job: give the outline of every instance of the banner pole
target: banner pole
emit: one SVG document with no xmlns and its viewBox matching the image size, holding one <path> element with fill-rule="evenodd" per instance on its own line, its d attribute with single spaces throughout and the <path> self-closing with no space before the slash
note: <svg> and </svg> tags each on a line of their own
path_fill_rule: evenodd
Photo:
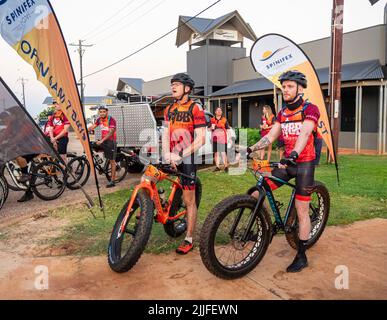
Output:
<svg viewBox="0 0 387 320">
<path fill-rule="evenodd" d="M 49 0 L 47 0 L 48 5 L 49 5 L 54 16 L 57 22 L 59 30 L 61 34 L 62 39 L 65 46 L 66 51 L 70 65 L 72 73 L 73 80 L 75 85 L 76 85 L 78 99 L 81 106 L 81 110 L 83 118 L 85 125 L 86 126 L 86 121 L 84 111 L 83 104 L 80 97 L 78 88 L 75 76 L 74 69 L 72 63 L 64 37 L 63 32 L 59 23 L 59 21 L 53 8 Z M 99 183 L 94 163 L 92 163 L 94 174 L 97 191 L 98 195 L 100 208 L 103 212 L 104 217 L 105 219 L 105 213 L 100 191 Z M 90 149 L 90 138 L 89 133 L 86 127 L 86 133 L 87 141 Z"/>
</svg>

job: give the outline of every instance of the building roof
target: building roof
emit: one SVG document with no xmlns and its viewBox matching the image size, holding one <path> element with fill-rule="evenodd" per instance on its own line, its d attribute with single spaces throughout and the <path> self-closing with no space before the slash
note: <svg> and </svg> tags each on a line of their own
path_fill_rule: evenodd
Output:
<svg viewBox="0 0 387 320">
<path fill-rule="evenodd" d="M 111 101 L 116 99 L 111 97 L 105 96 L 88 96 L 86 97 L 85 98 L 85 105 L 96 105 L 105 104 L 106 102 L 106 100 Z M 52 105 L 53 103 L 53 98 L 51 97 L 47 97 L 43 102 L 44 105 Z"/>
<path fill-rule="evenodd" d="M 120 91 L 121 91 L 124 86 L 127 85 L 128 85 L 141 94 L 142 94 L 143 90 L 143 88 L 144 80 L 140 78 L 119 78 L 119 81 L 117 86 L 117 90 Z"/>
<path fill-rule="evenodd" d="M 371 60 L 358 63 L 343 65 L 342 72 L 342 82 L 385 79 L 387 76 L 387 69 L 381 66 L 379 60 Z M 234 83 L 230 86 L 220 90 L 210 95 L 212 97 L 232 95 L 237 94 L 257 92 L 271 90 L 273 89 L 273 84 L 265 78 L 259 78 L 257 79 L 247 80 Z M 317 72 L 321 84 L 325 84 L 329 83 L 329 68 L 318 69 Z"/>
<path fill-rule="evenodd" d="M 215 19 L 201 18 L 194 18 L 186 16 L 180 16 L 178 24 L 179 28 L 178 29 L 176 41 L 176 46 L 179 47 L 185 43 L 190 40 L 192 33 L 197 33 L 204 38 L 211 34 L 215 29 L 219 28 L 223 25 L 228 22 L 232 23 L 237 30 L 245 37 L 253 41 L 255 41 L 257 38 L 253 30 L 248 23 L 246 23 L 237 10 L 225 15 Z"/>
</svg>

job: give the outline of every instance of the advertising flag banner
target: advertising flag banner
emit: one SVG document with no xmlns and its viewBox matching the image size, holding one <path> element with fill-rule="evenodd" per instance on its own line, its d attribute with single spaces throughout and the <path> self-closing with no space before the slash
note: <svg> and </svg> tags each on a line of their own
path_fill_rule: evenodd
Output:
<svg viewBox="0 0 387 320">
<path fill-rule="evenodd" d="M 68 119 L 77 136 L 82 144 L 93 171 L 95 173 L 92 157 L 87 129 L 79 94 L 71 62 L 60 26 L 49 0 L 0 0 L 0 33 L 7 43 L 28 63 L 33 66 L 38 80 L 44 84 L 53 98 L 60 106 L 62 110 Z"/>
<path fill-rule="evenodd" d="M 36 154 L 46 154 L 55 157 L 55 152 L 45 139 L 45 138 L 41 131 L 37 125 L 21 104 L 16 98 L 12 92 L 7 86 L 0 76 L 0 168 L 7 162 L 13 160 L 20 156 Z"/>
<path fill-rule="evenodd" d="M 308 81 L 308 88 L 304 90 L 304 99 L 309 101 L 318 107 L 321 115 L 318 124 L 318 130 L 323 138 L 334 161 L 336 162 L 336 157 L 333 146 L 332 132 L 325 103 L 318 76 L 314 67 L 309 59 L 299 46 L 284 36 L 276 34 L 269 34 L 262 37 L 256 41 L 251 50 L 251 62 L 256 71 L 265 77 L 279 88 L 282 87 L 278 79 L 281 74 L 289 70 L 296 70 L 305 74 Z"/>
</svg>

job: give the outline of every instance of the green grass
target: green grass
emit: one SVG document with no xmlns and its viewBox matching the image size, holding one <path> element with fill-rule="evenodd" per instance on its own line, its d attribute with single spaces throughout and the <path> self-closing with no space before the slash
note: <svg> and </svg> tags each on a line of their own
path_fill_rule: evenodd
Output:
<svg viewBox="0 0 387 320">
<path fill-rule="evenodd" d="M 323 164 L 316 170 L 316 179 L 325 183 L 330 191 L 331 199 L 331 212 L 328 224 L 333 225 L 349 224 L 358 221 L 375 218 L 387 218 L 387 157 L 365 156 L 341 156 L 339 160 L 341 184 L 337 184 L 335 166 Z M 99 218 L 95 220 L 86 209 L 78 207 L 67 207 L 53 212 L 52 214 L 59 219 L 66 217 L 71 220 L 70 226 L 66 227 L 62 237 L 50 240 L 53 246 L 68 244 L 74 245 L 76 254 L 85 255 L 96 255 L 105 254 L 111 232 L 117 216 L 130 195 L 130 190 L 123 190 L 104 197 L 106 220 Z M 200 176 L 203 186 L 203 195 L 199 213 L 199 228 L 212 208 L 219 202 L 228 196 L 244 193 L 256 183 L 252 174 L 248 172 L 240 176 L 231 176 L 223 173 L 201 172 Z M 151 239 L 148 244 L 146 252 L 159 253 L 169 252 L 175 249 L 181 239 L 171 239 L 164 233 L 163 226 L 154 223 Z M 289 188 L 283 187 L 275 192 L 276 199 L 287 204 L 290 195 Z"/>
</svg>

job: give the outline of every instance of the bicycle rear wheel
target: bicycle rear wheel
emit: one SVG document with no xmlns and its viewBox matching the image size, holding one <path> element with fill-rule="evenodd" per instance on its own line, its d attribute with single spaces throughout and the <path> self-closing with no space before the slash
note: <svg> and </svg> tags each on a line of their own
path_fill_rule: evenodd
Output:
<svg viewBox="0 0 387 320">
<path fill-rule="evenodd" d="M 108 262 L 111 269 L 118 273 L 123 273 L 129 271 L 137 262 L 145 249 L 151 233 L 153 218 L 153 202 L 147 193 L 143 191 L 140 191 L 137 196 L 129 217 L 124 227 L 124 233 L 120 235 L 120 230 L 126 214 L 130 201 L 130 200 L 125 204 L 117 218 L 109 243 L 108 254 Z"/>
<path fill-rule="evenodd" d="M 179 219 L 169 221 L 164 225 L 164 229 L 168 236 L 173 238 L 177 238 L 184 234 L 187 228 L 187 223 L 185 217 L 182 217 Z M 182 210 L 187 210 L 183 200 L 183 194 L 182 189 L 177 189 L 171 206 L 169 217 L 174 217 L 179 214 Z M 201 182 L 199 178 L 197 178 L 196 188 L 195 191 L 195 195 L 196 207 L 199 208 L 201 200 L 202 192 L 202 186 Z"/>
<path fill-rule="evenodd" d="M 71 170 L 72 176 L 70 173 L 68 176 L 67 183 L 67 187 L 71 190 L 77 190 L 79 189 L 86 184 L 90 176 L 90 164 L 86 158 L 84 157 L 75 157 L 69 162 L 67 166 L 68 170 Z"/>
<path fill-rule="evenodd" d="M 59 164 L 55 162 L 49 161 L 43 161 L 33 168 L 31 175 L 31 180 L 30 182 L 32 191 L 41 199 L 47 201 L 51 201 L 56 199 L 60 197 L 63 193 L 66 188 L 67 180 L 67 176 L 65 172 Z"/>
<path fill-rule="evenodd" d="M 247 195 L 237 195 L 226 199 L 219 203 L 211 212 L 204 223 L 201 233 L 200 250 L 201 257 L 204 264 L 209 271 L 218 277 L 225 279 L 234 279 L 239 278 L 249 273 L 257 266 L 264 256 L 269 245 L 272 231 L 271 221 L 268 212 L 264 206 L 253 221 L 253 225 L 250 231 L 247 230 L 249 221 L 251 218 L 257 204 L 257 199 Z M 243 239 L 246 233 L 247 237 Z"/>
<path fill-rule="evenodd" d="M 312 225 L 312 231 L 311 229 L 310 239 L 306 245 L 307 249 L 308 249 L 315 245 L 321 236 L 326 226 L 329 217 L 330 207 L 330 198 L 329 191 L 323 183 L 316 181 L 315 184 L 315 188 L 312 194 L 312 200 L 310 206 L 309 213 Z M 297 250 L 298 243 L 299 239 L 299 225 L 298 221 L 297 212 L 294 206 L 293 206 L 288 219 L 286 226 L 286 238 L 288 242 L 291 247 Z"/>
</svg>

